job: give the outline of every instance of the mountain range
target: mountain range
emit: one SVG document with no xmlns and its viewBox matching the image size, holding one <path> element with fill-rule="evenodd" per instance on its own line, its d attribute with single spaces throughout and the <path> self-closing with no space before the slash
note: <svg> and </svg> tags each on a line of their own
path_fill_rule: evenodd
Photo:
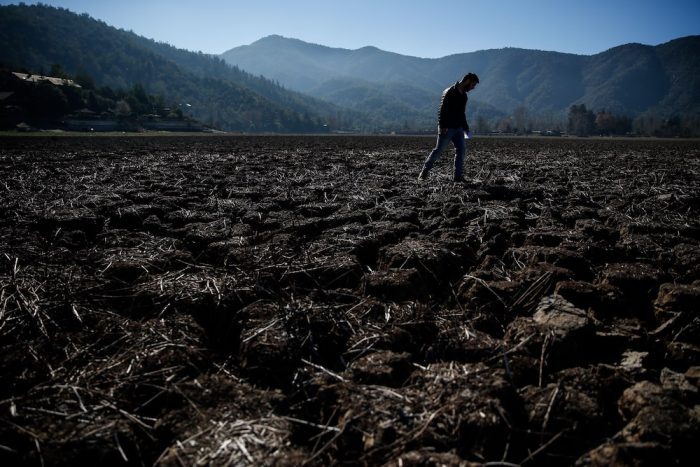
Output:
<svg viewBox="0 0 700 467">
<path fill-rule="evenodd" d="M 472 52 L 431 59 L 406 56 L 370 47 L 353 50 L 333 48 L 278 36 L 265 37 L 249 45 L 234 48 L 218 56 L 183 50 L 113 27 L 90 17 L 46 5 L 20 5 L 0 6 L 0 65 L 9 69 L 42 73 L 58 63 L 70 74 L 89 74 L 97 85 L 124 89 L 139 84 L 149 93 L 161 95 L 171 102 L 187 103 L 193 117 L 218 128 L 237 131 L 314 132 L 331 130 L 378 131 L 433 131 L 441 91 L 469 71 L 479 74 L 482 83 L 469 95 L 469 121 L 479 117 L 493 121 L 525 110 L 528 115 L 563 120 L 570 105 L 579 104 L 632 117 L 650 113 L 660 117 L 700 114 L 700 36 L 689 36 L 655 46 L 627 44 L 590 56 L 510 48 Z"/>
<path fill-rule="evenodd" d="M 591 56 L 512 48 L 498 49 L 451 55 L 435 59 L 405 56 L 370 47 L 353 50 L 326 47 L 280 36 L 268 36 L 249 45 L 234 48 L 220 55 L 224 60 L 249 72 L 277 80 L 291 89 L 318 97 L 343 106 L 353 105 L 357 110 L 370 111 L 377 96 L 409 107 L 417 113 L 434 112 L 434 106 L 442 90 L 469 71 L 477 73 L 481 81 L 470 97 L 471 110 L 478 115 L 512 114 L 515 109 L 523 107 L 531 114 L 565 114 L 571 105 L 584 104 L 589 108 L 635 117 L 646 112 L 663 117 L 679 114 L 699 114 L 700 103 L 700 36 L 688 36 L 659 45 L 625 44 Z"/>
</svg>

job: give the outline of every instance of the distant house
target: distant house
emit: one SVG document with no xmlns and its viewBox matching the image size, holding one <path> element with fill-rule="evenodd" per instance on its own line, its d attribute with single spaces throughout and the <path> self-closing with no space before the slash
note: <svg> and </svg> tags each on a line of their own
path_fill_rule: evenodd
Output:
<svg viewBox="0 0 700 467">
<path fill-rule="evenodd" d="M 66 79 L 62 78 L 45 76 L 18 72 L 12 72 L 12 74 L 18 79 L 24 82 L 31 82 L 35 83 L 44 82 L 49 82 L 54 85 L 59 86 L 69 86 L 74 87 L 81 88 L 81 86 L 70 79 Z"/>
</svg>

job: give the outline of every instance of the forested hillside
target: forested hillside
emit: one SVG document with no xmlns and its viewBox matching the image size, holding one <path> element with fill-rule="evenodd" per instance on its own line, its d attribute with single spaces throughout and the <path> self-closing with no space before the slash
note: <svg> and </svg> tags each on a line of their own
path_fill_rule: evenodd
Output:
<svg viewBox="0 0 700 467">
<path fill-rule="evenodd" d="M 43 6 L 0 6 L 0 65 L 14 69 L 23 69 L 44 74 L 55 64 L 60 64 L 68 74 L 86 74 L 93 78 L 97 86 L 107 86 L 113 89 L 128 89 L 137 84 L 142 85 L 147 92 L 186 106 L 192 116 L 214 127 L 228 130 L 251 131 L 324 131 L 327 120 L 343 113 L 339 108 L 287 91 L 275 82 L 249 74 L 227 65 L 218 57 L 181 50 L 109 26 L 86 15 L 77 15 L 67 10 Z"/>
</svg>

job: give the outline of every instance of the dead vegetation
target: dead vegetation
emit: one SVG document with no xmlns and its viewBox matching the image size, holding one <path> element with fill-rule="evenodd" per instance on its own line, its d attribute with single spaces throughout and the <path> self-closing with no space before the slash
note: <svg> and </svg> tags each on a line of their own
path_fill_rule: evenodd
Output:
<svg viewBox="0 0 700 467">
<path fill-rule="evenodd" d="M 700 148 L 695 142 L 599 140 L 473 140 L 468 157 L 468 184 L 449 183 L 447 160 L 441 161 L 429 182 L 415 182 L 418 167 L 434 141 L 424 138 L 299 137 L 7 138 L 0 141 L 0 459 L 3 465 L 109 464 L 152 465 L 377 465 L 623 465 L 688 464 L 698 434 L 700 243 Z"/>
</svg>

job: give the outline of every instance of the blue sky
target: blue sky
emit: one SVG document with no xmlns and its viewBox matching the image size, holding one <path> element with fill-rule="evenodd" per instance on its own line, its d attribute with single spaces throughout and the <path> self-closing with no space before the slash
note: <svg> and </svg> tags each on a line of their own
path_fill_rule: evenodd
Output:
<svg viewBox="0 0 700 467">
<path fill-rule="evenodd" d="M 486 0 L 464 1 L 406 0 L 288 0 L 228 0 L 44 0 L 40 3 L 63 7 L 78 13 L 86 13 L 111 25 L 185 49 L 217 54 L 240 45 L 244 45 L 271 34 L 277 34 L 327 46 L 354 49 L 369 45 L 400 54 L 434 58 L 456 53 L 504 47 L 519 47 L 591 55 L 628 42 L 656 45 L 678 37 L 700 34 L 700 2 L 696 0 L 669 0 L 661 1 L 639 0 Z M 19 2 L 0 0 L 0 5 Z"/>
</svg>

